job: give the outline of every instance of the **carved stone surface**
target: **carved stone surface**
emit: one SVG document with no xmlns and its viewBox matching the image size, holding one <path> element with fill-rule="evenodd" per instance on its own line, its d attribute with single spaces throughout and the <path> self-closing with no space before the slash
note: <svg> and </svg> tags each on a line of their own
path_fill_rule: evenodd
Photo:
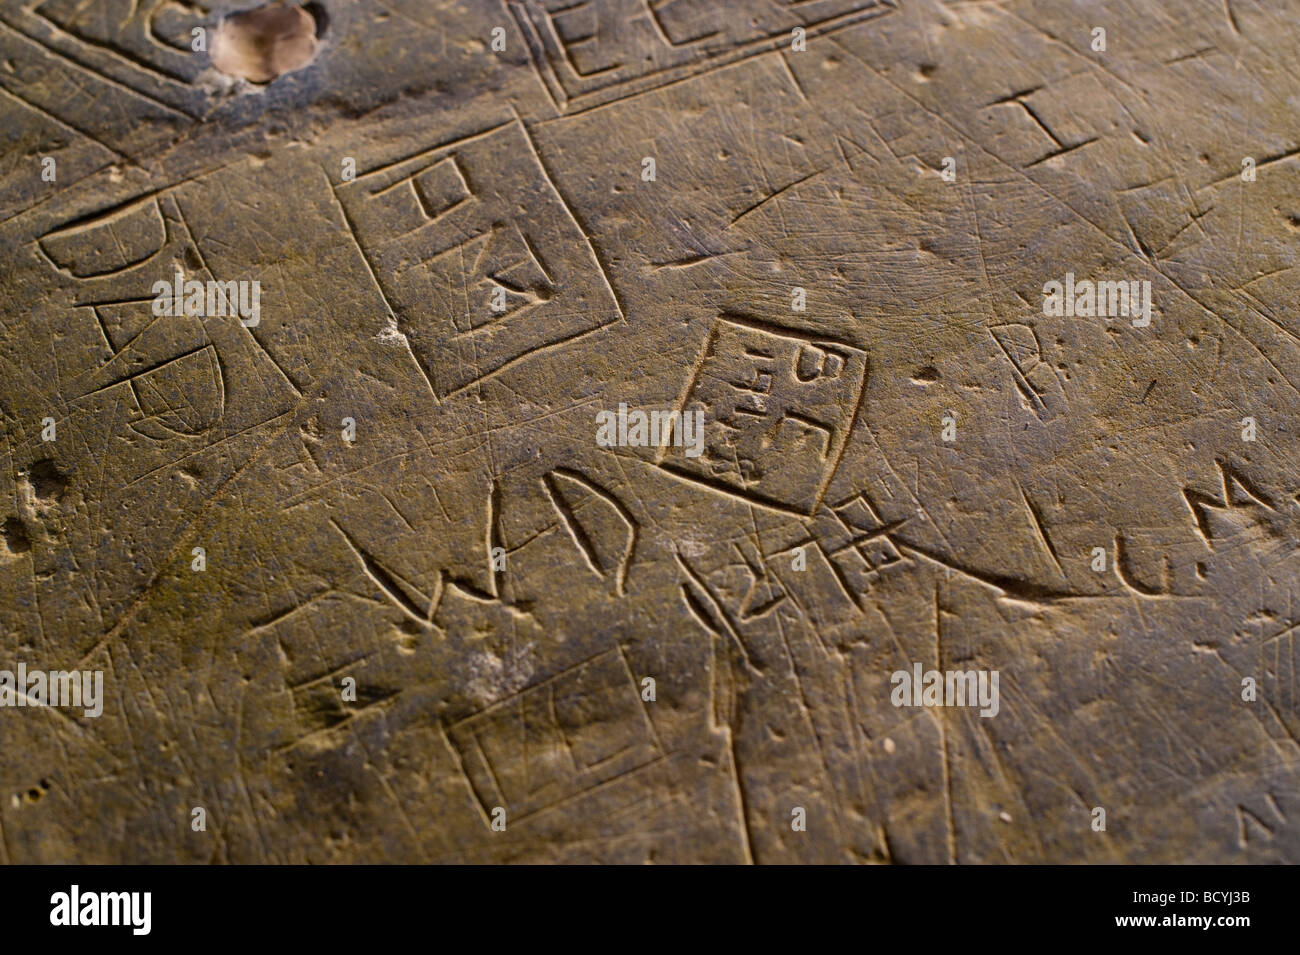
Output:
<svg viewBox="0 0 1300 955">
<path fill-rule="evenodd" d="M 878 0 L 328 0 L 226 23 L 228 75 L 209 56 L 219 25 L 258 2 L 0 0 L 0 420 L 0 862 L 1300 862 L 1300 584 L 1299 35 L 1297 4 Z M 258 24 L 283 36 L 273 56 Z"/>
</svg>

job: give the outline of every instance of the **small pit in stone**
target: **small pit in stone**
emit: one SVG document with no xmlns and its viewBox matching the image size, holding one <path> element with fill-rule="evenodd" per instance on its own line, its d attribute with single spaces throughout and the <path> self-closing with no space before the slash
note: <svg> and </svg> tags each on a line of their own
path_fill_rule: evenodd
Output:
<svg viewBox="0 0 1300 955">
<path fill-rule="evenodd" d="M 52 502 L 60 500 L 65 493 L 68 483 L 68 479 L 58 468 L 52 460 L 44 459 L 34 463 L 30 468 L 28 476 L 37 499 L 43 502 Z"/>
<path fill-rule="evenodd" d="M 0 527 L 0 539 L 9 553 L 15 555 L 29 551 L 31 547 L 31 539 L 22 521 L 17 516 L 9 516 Z"/>
<path fill-rule="evenodd" d="M 267 83 L 284 74 L 301 69 L 312 62 L 318 50 L 317 21 L 308 8 L 282 3 L 275 3 L 227 17 L 216 29 L 212 44 L 211 59 L 213 66 L 220 71 L 256 83 Z"/>
</svg>

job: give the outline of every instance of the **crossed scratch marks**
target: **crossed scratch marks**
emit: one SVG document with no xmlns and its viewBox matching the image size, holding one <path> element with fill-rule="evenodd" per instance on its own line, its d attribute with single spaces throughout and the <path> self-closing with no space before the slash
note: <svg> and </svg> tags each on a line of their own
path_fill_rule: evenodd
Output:
<svg viewBox="0 0 1300 955">
<path fill-rule="evenodd" d="M 1060 157 L 1098 141 L 1099 137 L 1095 136 L 1073 144 L 1067 144 L 1060 139 L 1034 108 L 1026 100 L 1031 96 L 1045 87 L 1040 85 L 1016 92 L 986 104 L 987 107 L 1004 106 L 1019 106 L 1053 143 L 1056 148 L 1042 157 L 1027 164 L 1024 169 L 1036 167 L 1052 159 Z"/>
<path fill-rule="evenodd" d="M 1018 167 L 1008 162 L 979 142 L 951 120 L 935 111 L 924 102 L 889 78 L 856 53 L 837 37 L 831 36 L 829 40 L 837 45 L 848 56 L 859 63 L 875 77 L 924 111 L 940 124 L 954 131 L 966 142 L 972 145 L 1000 166 L 1007 169 L 1047 197 L 1064 207 L 1079 221 L 1089 226 L 1108 241 L 1133 254 L 1133 249 L 1085 214 Z M 1240 327 L 1241 318 L 1235 323 L 1196 295 L 1174 276 L 1160 267 L 1147 250 L 1144 260 L 1177 292 L 1211 318 L 1231 329 L 1263 359 L 1272 369 L 1278 373 L 1290 388 L 1300 394 L 1300 386 L 1278 366 L 1257 342 Z M 1268 162 L 1280 162 L 1300 155 L 1300 147 L 1267 159 Z M 1134 86 L 1103 67 L 1099 67 L 1117 81 L 1132 90 Z M 1249 315 L 1258 315 L 1258 310 L 1246 303 L 1242 303 L 1243 312 Z M 1009 11 L 1002 11 L 1041 32 L 1040 28 Z M 1048 36 L 1058 43 L 1057 38 Z"/>
</svg>

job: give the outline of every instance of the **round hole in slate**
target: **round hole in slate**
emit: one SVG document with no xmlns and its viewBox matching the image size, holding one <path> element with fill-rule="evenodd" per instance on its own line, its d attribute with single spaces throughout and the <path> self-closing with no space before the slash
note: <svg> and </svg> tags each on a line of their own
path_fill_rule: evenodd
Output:
<svg viewBox="0 0 1300 955">
<path fill-rule="evenodd" d="M 299 6 L 275 3 L 229 16 L 217 27 L 212 44 L 211 61 L 218 70 L 257 83 L 267 83 L 284 74 L 301 69 L 311 63 L 317 52 L 317 23 L 309 10 Z"/>
</svg>

